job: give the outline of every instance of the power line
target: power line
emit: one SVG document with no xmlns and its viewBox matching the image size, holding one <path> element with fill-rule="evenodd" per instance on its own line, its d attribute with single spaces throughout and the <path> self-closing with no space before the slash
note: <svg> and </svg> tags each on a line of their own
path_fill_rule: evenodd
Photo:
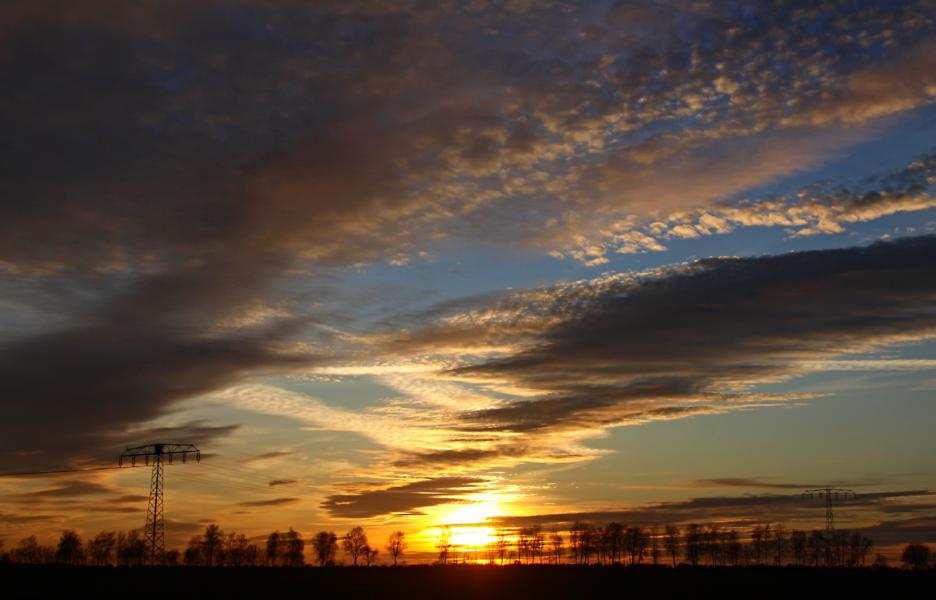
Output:
<svg viewBox="0 0 936 600">
<path fill-rule="evenodd" d="M 20 477 L 40 475 L 55 474 L 73 473 L 95 471 L 120 469 L 123 467 L 117 466 L 102 466 L 100 467 L 96 467 L 77 469 L 51 470 L 45 471 L 32 471 L 8 473 L 0 473 L 0 477 Z"/>
</svg>

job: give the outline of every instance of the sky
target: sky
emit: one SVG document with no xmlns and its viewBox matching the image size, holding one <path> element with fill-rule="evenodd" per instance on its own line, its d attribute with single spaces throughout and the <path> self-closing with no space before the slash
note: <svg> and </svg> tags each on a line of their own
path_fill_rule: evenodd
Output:
<svg viewBox="0 0 936 600">
<path fill-rule="evenodd" d="M 824 526 L 824 508 L 799 496 L 805 488 L 836 486 L 858 493 L 835 513 L 838 527 L 865 531 L 881 548 L 936 540 L 936 77 L 936 4 L 931 0 L 901 2 L 450 0 L 44 2 L 14 0 L 0 4 L 0 421 L 0 473 L 67 472 L 0 478 L 0 538 L 9 547 L 28 534 L 52 541 L 64 527 L 87 534 L 144 525 L 149 479 L 147 468 L 106 469 L 126 447 L 155 442 L 195 443 L 203 462 L 166 467 L 166 544 L 179 546 L 211 522 L 259 538 L 276 529 L 346 531 L 361 524 L 378 545 L 396 528 L 408 532 L 412 561 L 428 558 L 440 525 L 452 525 L 462 544 L 483 543 L 495 528 L 535 524 L 563 529 L 576 520 L 652 525 L 710 522 L 743 529 L 768 522 L 806 529 Z"/>
</svg>

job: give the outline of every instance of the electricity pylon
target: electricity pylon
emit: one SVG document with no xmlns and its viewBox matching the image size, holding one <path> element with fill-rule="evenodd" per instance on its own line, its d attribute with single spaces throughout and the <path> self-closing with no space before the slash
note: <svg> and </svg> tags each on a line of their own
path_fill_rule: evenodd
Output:
<svg viewBox="0 0 936 600">
<path fill-rule="evenodd" d="M 167 459 L 171 466 L 174 457 L 181 457 L 183 464 L 187 462 L 188 456 L 194 456 L 196 462 L 200 462 L 200 451 L 194 444 L 155 443 L 141 446 L 127 448 L 118 458 L 118 465 L 122 467 L 125 460 L 130 460 L 132 466 L 136 466 L 136 460 L 142 458 L 147 467 L 152 457 L 153 463 L 144 536 L 148 561 L 150 565 L 159 565 L 164 563 L 165 553 L 164 531 L 165 533 L 164 516 L 164 463 Z"/>
<path fill-rule="evenodd" d="M 857 496 L 853 490 L 827 487 L 825 488 L 820 488 L 805 490 L 801 496 L 805 499 L 810 499 L 817 498 L 825 500 L 826 512 L 826 529 L 827 539 L 831 540 L 835 531 L 833 509 L 833 501 L 853 499 Z"/>
</svg>

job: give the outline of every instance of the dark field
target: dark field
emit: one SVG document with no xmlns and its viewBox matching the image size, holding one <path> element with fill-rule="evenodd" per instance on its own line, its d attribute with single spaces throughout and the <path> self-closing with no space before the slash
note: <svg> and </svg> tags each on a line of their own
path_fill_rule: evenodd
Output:
<svg viewBox="0 0 936 600">
<path fill-rule="evenodd" d="M 272 598 L 440 598 L 444 600 L 466 598 L 561 598 L 565 600 L 582 600 L 614 598 L 686 598 L 709 597 L 751 598 L 768 597 L 809 598 L 821 595 L 858 598 L 872 597 L 895 598 L 904 596 L 929 597 L 936 583 L 936 571 L 916 573 L 895 569 L 713 568 L 675 568 L 578 567 L 570 566 L 345 568 L 110 568 L 8 565 L 0 567 L 2 598 Z"/>
</svg>

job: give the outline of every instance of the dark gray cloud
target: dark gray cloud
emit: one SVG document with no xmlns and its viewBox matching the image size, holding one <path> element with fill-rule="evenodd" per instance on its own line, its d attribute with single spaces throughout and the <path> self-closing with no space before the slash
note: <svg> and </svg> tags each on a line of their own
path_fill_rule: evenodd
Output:
<svg viewBox="0 0 936 600">
<path fill-rule="evenodd" d="M 557 525 L 567 525 L 577 521 L 600 523 L 616 521 L 634 524 L 647 524 L 725 521 L 740 526 L 754 524 L 789 522 L 795 520 L 806 520 L 821 521 L 821 510 L 824 505 L 806 501 L 798 494 L 771 494 L 763 495 L 702 497 L 681 501 L 656 503 L 631 509 L 497 517 L 496 522 L 505 526 L 522 526 L 530 524 Z M 866 516 L 896 504 L 891 500 L 904 500 L 932 496 L 934 492 L 927 490 L 900 490 L 892 491 L 861 493 L 847 502 L 843 509 L 851 512 L 860 511 Z M 930 509 L 924 502 L 916 510 L 913 503 L 903 504 L 908 512 L 926 512 Z"/>
<path fill-rule="evenodd" d="M 295 497 L 281 497 L 283 498 L 278 498 L 263 500 L 247 501 L 241 502 L 237 505 L 248 507 L 268 507 L 283 506 L 296 503 L 300 501 L 300 499 Z"/>
<path fill-rule="evenodd" d="M 112 494 L 115 490 L 108 486 L 92 481 L 72 479 L 58 482 L 51 487 L 19 494 L 7 495 L 3 497 L 6 501 L 26 503 L 44 502 L 51 500 L 79 498 L 101 495 Z"/>
<path fill-rule="evenodd" d="M 469 492 L 477 490 L 486 480 L 474 477 L 439 477 L 388 488 L 328 496 L 321 505 L 333 516 L 343 518 L 366 518 L 393 513 L 411 513 L 418 508 L 463 501 L 458 498 Z"/>
<path fill-rule="evenodd" d="M 286 450 L 275 450 L 277 451 L 272 451 L 245 458 L 239 461 L 241 464 L 248 464 L 256 462 L 260 462 L 266 460 L 280 458 L 297 455 L 298 451 Z"/>
<path fill-rule="evenodd" d="M 454 370 L 452 375 L 474 381 L 506 382 L 539 392 L 539 397 L 473 413 L 464 419 L 466 430 L 532 431 L 554 428 L 584 428 L 718 410 L 721 405 L 757 399 L 748 386 L 797 375 L 797 362 L 868 350 L 878 345 L 932 337 L 936 331 L 936 237 L 922 237 L 862 247 L 753 258 L 713 258 L 641 282 L 610 286 L 577 317 L 565 319 L 536 336 L 529 350 Z"/>
<path fill-rule="evenodd" d="M 802 489 L 821 487 L 815 484 L 780 482 L 770 482 L 757 479 L 747 478 L 715 478 L 713 479 L 707 479 L 697 480 L 696 483 L 701 486 L 756 488 L 793 489 L 804 490 Z"/>
<path fill-rule="evenodd" d="M 291 485 L 298 482 L 294 479 L 277 479 L 269 481 L 268 485 L 271 487 L 276 487 L 278 486 Z"/>
<path fill-rule="evenodd" d="M 75 458 L 101 458 L 141 424 L 166 414 L 176 403 L 255 376 L 313 365 L 327 358 L 290 344 L 328 309 L 311 316 L 286 290 L 298 274 L 314 280 L 337 267 L 410 255 L 430 239 L 464 234 L 563 251 L 588 232 L 554 214 L 602 217 L 605 207 L 645 215 L 650 209 L 632 195 L 610 199 L 618 173 L 663 160 L 671 173 L 699 163 L 708 150 L 704 141 L 784 128 L 797 101 L 856 78 L 868 65 L 918 52 L 930 24 L 925 4 L 842 10 L 837 19 L 791 7 L 753 8 L 746 3 L 657 7 L 641 2 L 572 19 L 561 4 L 486 6 L 353 2 L 126 3 L 94 0 L 80 3 L 4 2 L 0 14 L 0 224 L 0 288 L 43 316 L 41 329 L 3 341 L 0 347 L 0 463 L 9 463 L 17 452 L 36 451 L 29 464 L 53 466 Z M 831 122 L 910 109 L 926 100 L 925 71 L 910 69 L 888 76 L 895 92 L 915 91 L 912 101 L 895 104 L 888 94 L 862 94 L 862 108 L 815 105 Z M 775 170 L 706 176 L 728 184 L 703 186 L 690 200 L 701 204 L 799 166 L 779 163 Z M 686 137 L 674 131 L 619 152 L 606 142 L 621 134 L 697 120 Z M 598 195 L 591 189 L 547 191 L 546 184 L 582 179 L 583 173 L 598 173 Z M 754 140 L 742 148 L 752 161 L 785 154 Z M 536 172 L 555 173 L 557 180 L 526 188 L 515 183 Z M 638 197 L 654 190 L 654 176 L 641 172 Z M 690 198 L 683 189 L 670 189 L 669 198 Z M 660 156 L 660 148 L 677 148 L 677 155 Z M 773 47 L 771 64 L 759 59 Z"/>
</svg>

